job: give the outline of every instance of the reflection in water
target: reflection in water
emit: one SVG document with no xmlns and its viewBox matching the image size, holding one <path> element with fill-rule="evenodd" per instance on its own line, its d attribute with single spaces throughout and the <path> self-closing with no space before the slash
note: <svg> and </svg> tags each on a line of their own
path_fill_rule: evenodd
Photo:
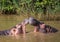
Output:
<svg viewBox="0 0 60 42">
<path fill-rule="evenodd" d="M 25 34 L 19 34 L 21 35 L 10 36 L 11 37 L 15 39 L 25 38 Z"/>
<path fill-rule="evenodd" d="M 18 35 L 14 36 L 9 36 L 13 39 L 19 39 L 20 36 Z"/>
<path fill-rule="evenodd" d="M 26 35 L 22 35 L 24 34 L 14 36 L 11 38 L 17 39 L 23 42 L 45 42 L 45 34 L 41 33 L 30 33 Z"/>
<path fill-rule="evenodd" d="M 29 35 L 28 33 L 24 39 L 26 42 L 45 42 L 45 34 L 41 33 L 29 33 Z"/>
<path fill-rule="evenodd" d="M 36 33 L 34 34 L 35 38 L 35 42 L 45 42 L 45 34 L 41 33 Z"/>
<path fill-rule="evenodd" d="M 46 41 L 46 37 L 47 37 L 45 34 L 41 33 L 36 33 L 30 32 L 32 33 L 22 34 L 14 36 L 12 36 L 0 37 L 3 39 L 0 39 L 2 42 L 5 42 L 3 40 L 5 39 L 6 42 L 45 42 Z"/>
<path fill-rule="evenodd" d="M 12 38 L 19 40 L 22 42 L 45 42 L 45 34 L 41 33 L 30 33 L 23 35 L 24 34 L 13 36 Z"/>
</svg>

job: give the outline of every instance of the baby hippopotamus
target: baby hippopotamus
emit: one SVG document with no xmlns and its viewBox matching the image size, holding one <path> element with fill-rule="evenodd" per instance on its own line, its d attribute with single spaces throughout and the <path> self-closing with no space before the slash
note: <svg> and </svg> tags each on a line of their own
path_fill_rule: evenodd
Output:
<svg viewBox="0 0 60 42">
<path fill-rule="evenodd" d="M 32 17 L 30 17 L 29 20 L 29 25 L 30 23 L 33 27 L 34 25 L 34 32 L 38 32 L 41 31 L 45 32 L 44 28 L 45 30 L 45 26 L 44 22 L 41 22 L 37 20 Z"/>
<path fill-rule="evenodd" d="M 34 26 L 34 32 L 38 32 L 47 33 L 52 32 L 50 33 L 54 32 L 57 32 L 57 29 L 51 27 L 51 26 L 44 24 L 44 22 L 39 21 L 32 17 L 30 17 L 29 20 L 29 24 L 32 24 L 30 25 Z"/>
</svg>

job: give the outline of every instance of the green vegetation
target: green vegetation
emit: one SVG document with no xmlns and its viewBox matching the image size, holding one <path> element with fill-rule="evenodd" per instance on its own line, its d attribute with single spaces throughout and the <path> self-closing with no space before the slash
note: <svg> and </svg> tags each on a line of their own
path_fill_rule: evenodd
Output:
<svg viewBox="0 0 60 42">
<path fill-rule="evenodd" d="M 42 20 L 60 20 L 60 14 L 59 13 L 60 13 L 60 0 L 57 0 L 57 1 L 56 0 L 0 0 L 0 12 L 1 14 L 9 14 L 10 15 L 10 14 L 19 14 L 20 15 L 21 14 L 21 15 L 24 15 L 24 16 L 27 15 L 29 17 L 29 16 L 33 16 Z M 41 19 L 42 17 L 43 19 Z M 58 15 L 57 14 L 58 14 Z M 57 16 L 56 15 L 57 15 Z M 54 17 L 54 18 L 53 17 Z"/>
<path fill-rule="evenodd" d="M 13 0 L 0 0 L 0 9 L 3 15 L 4 14 L 16 14 L 16 10 L 17 6 L 16 8 Z"/>
</svg>

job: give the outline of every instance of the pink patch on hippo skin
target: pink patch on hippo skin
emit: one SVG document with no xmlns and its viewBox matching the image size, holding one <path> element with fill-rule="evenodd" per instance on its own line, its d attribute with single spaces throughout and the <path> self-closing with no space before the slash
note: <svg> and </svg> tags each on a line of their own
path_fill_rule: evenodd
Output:
<svg viewBox="0 0 60 42">
<path fill-rule="evenodd" d="M 40 24 L 40 28 L 45 28 L 45 24 Z"/>
</svg>

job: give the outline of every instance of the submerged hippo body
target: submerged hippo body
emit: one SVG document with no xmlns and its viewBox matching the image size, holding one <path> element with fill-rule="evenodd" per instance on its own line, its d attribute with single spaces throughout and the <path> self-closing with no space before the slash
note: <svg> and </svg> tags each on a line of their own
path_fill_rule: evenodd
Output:
<svg viewBox="0 0 60 42">
<path fill-rule="evenodd" d="M 0 31 L 0 35 L 9 35 L 10 31 L 11 30 L 2 30 L 4 31 Z"/>
<path fill-rule="evenodd" d="M 49 33 L 54 33 L 58 31 L 57 29 L 49 25 L 46 25 L 45 27 L 47 31 L 47 33 L 51 32 Z"/>
</svg>

